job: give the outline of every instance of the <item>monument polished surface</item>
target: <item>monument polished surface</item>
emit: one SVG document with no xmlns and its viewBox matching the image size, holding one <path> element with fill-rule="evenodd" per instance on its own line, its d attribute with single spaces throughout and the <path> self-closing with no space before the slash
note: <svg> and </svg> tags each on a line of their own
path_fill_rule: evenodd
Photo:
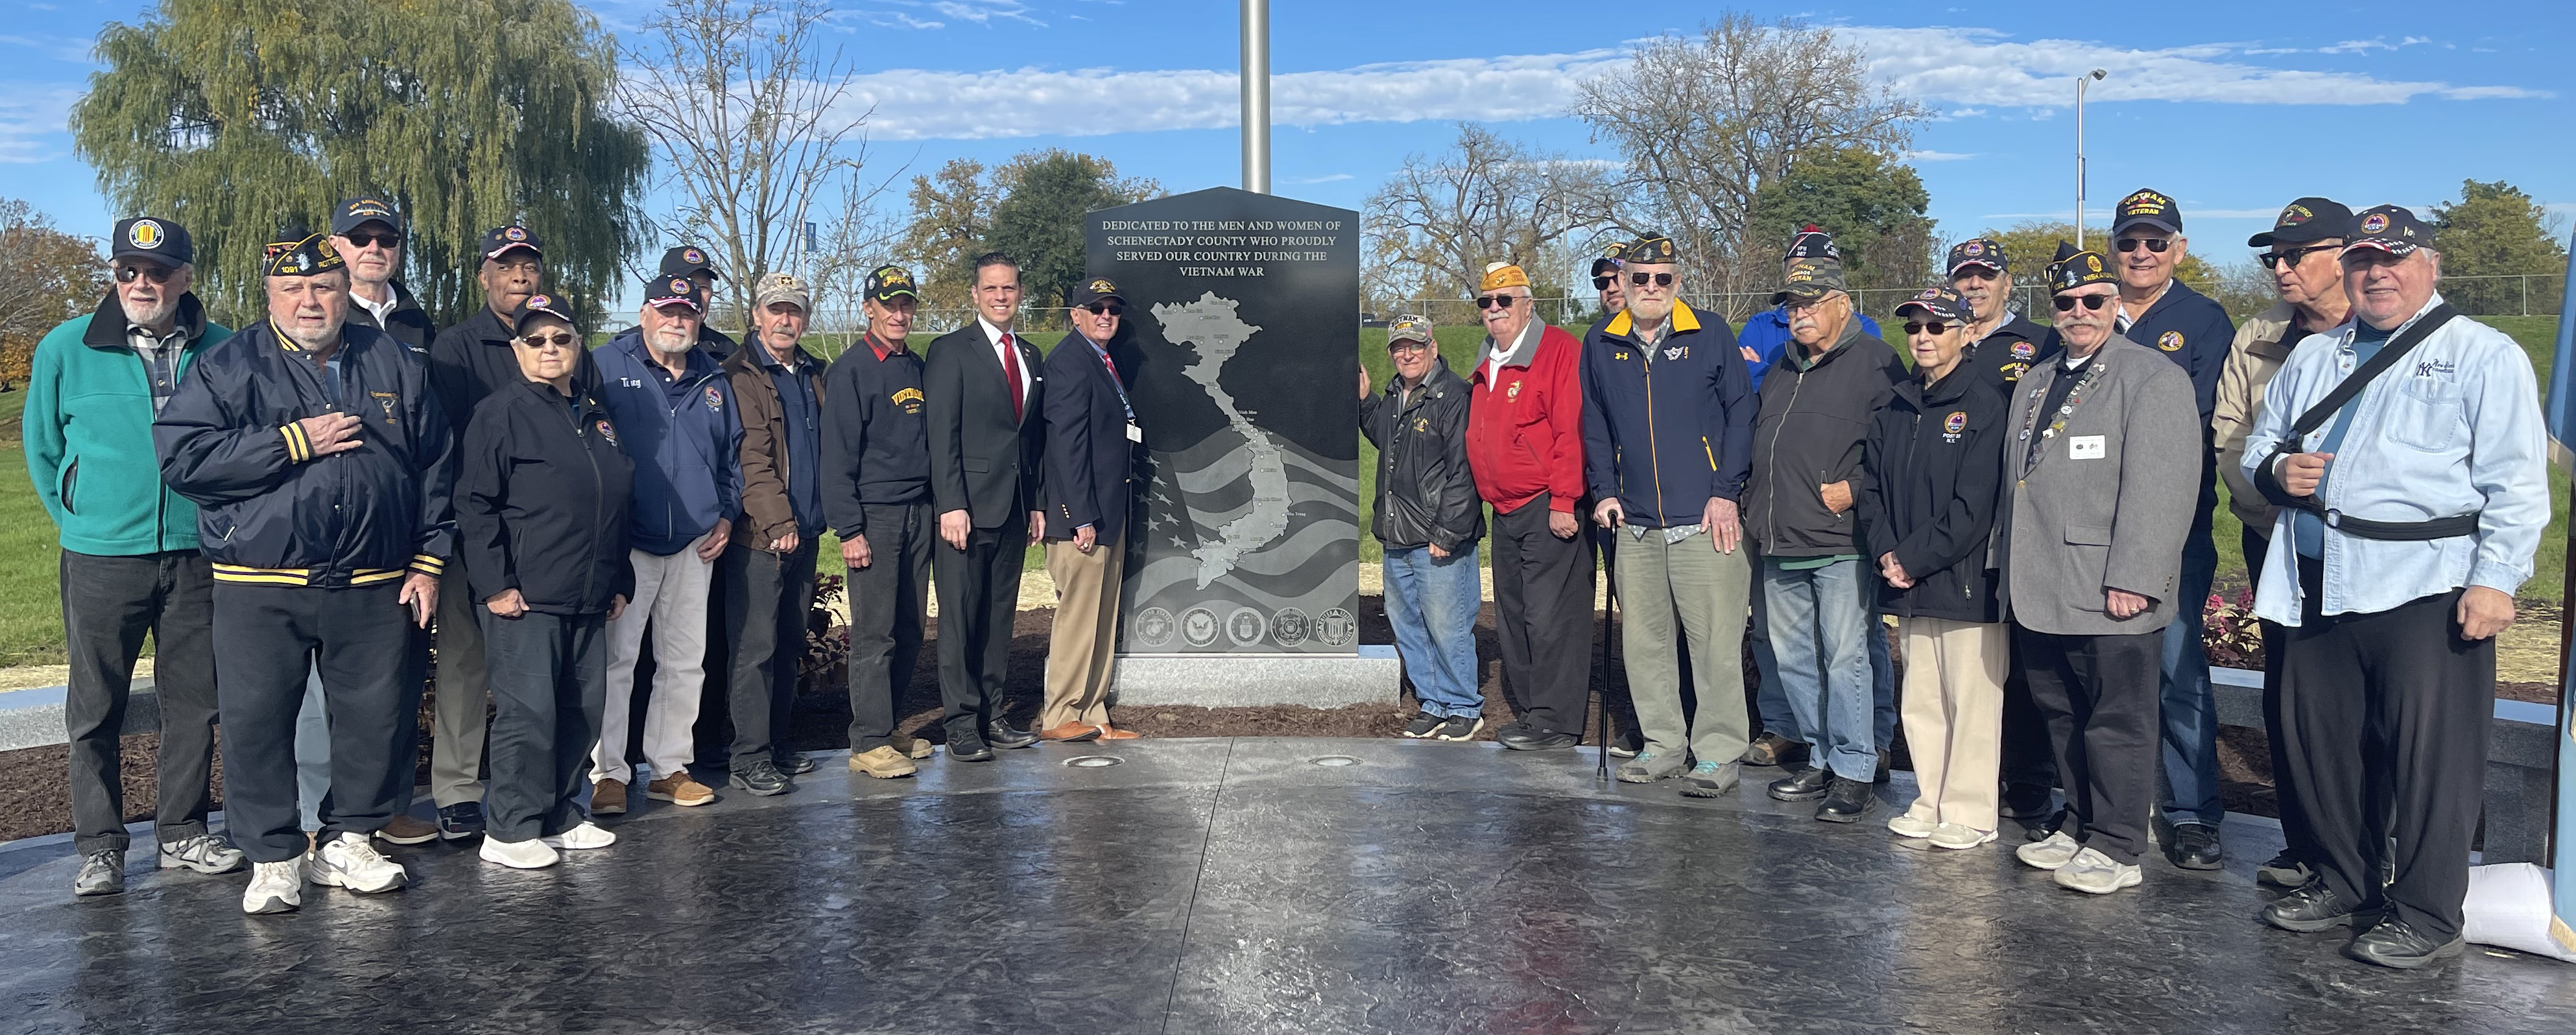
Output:
<svg viewBox="0 0 2576 1035">
<path fill-rule="evenodd" d="M 2388 1032 L 2564 1033 L 2576 1029 L 2576 967 L 2472 947 L 2466 958 L 2412 974 L 2373 969 L 2337 956 L 2343 934 L 2296 936 L 2259 927 L 2251 864 L 2278 848 L 2278 831 L 2231 823 L 2228 869 L 2190 874 L 2151 859 L 2143 888 L 2101 899 L 2060 889 L 1995 846 L 1958 854 L 1902 847 L 1877 824 L 1827 825 L 1761 795 L 1759 768 L 1732 799 L 1693 802 L 1669 783 L 1640 787 L 1597 782 L 1591 750 L 1514 755 L 1487 744 L 1247 738 L 1046 746 L 976 766 L 931 759 L 913 781 L 849 776 L 834 753 L 789 796 L 760 799 L 735 790 L 697 810 L 640 801 L 615 846 L 540 872 L 509 871 L 476 860 L 471 841 L 390 850 L 414 875 L 410 889 L 373 897 L 308 887 L 300 914 L 248 918 L 237 911 L 244 879 L 152 871 L 149 835 L 138 836 L 127 895 L 74 902 L 67 889 L 76 862 L 62 836 L 0 846 L 0 1032 L 1297 1032 Z M 1881 794 L 1909 798 L 1903 774 Z"/>
</svg>

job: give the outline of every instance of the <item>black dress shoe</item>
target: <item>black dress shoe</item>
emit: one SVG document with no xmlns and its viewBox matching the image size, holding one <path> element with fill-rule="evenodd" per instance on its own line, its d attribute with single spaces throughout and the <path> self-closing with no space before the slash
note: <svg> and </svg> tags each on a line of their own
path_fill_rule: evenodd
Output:
<svg viewBox="0 0 2576 1035">
<path fill-rule="evenodd" d="M 2348 957 L 2365 962 L 2396 969 L 2417 969 L 2441 960 L 2462 955 L 2465 943 L 2464 936 L 2455 936 L 2446 943 L 2436 943 L 2403 921 L 2392 917 L 2377 924 L 2353 939 L 2342 951 Z"/>
<path fill-rule="evenodd" d="M 2182 823 L 2172 827 L 2169 835 L 2162 845 L 2163 851 L 2169 862 L 2180 868 L 2196 870 L 2214 870 L 2221 867 L 2224 853 L 2220 834 L 2217 828 L 2204 823 Z"/>
<path fill-rule="evenodd" d="M 2317 880 L 2287 893 L 2264 907 L 2257 916 L 2263 923 L 2283 930 L 2301 933 L 2313 933 L 2339 926 L 2356 924 L 2356 915 L 2360 907 L 2336 894 L 2323 880 Z"/>
<path fill-rule="evenodd" d="M 1769 796 L 1781 801 L 1806 801 L 1823 797 L 1828 793 L 1833 777 L 1829 770 L 1819 767 L 1810 767 L 1771 783 L 1768 787 Z"/>
<path fill-rule="evenodd" d="M 2052 789 L 2044 785 L 2021 783 L 2006 783 L 2002 795 L 2000 813 L 2003 817 L 2026 823 L 2046 818 L 2055 811 Z"/>
<path fill-rule="evenodd" d="M 981 740 L 951 740 L 947 746 L 948 754 L 952 761 L 969 762 L 981 762 L 994 760 L 995 754 L 991 747 Z"/>
<path fill-rule="evenodd" d="M 1581 740 L 1575 735 L 1533 727 L 1523 723 L 1515 723 L 1498 732 L 1495 739 L 1505 748 L 1515 750 L 1549 750 L 1575 747 Z"/>
<path fill-rule="evenodd" d="M 984 733 L 983 739 L 992 747 L 1004 749 L 1014 749 L 1030 747 L 1040 741 L 1036 734 L 1010 725 L 1006 720 L 995 719 Z"/>
<path fill-rule="evenodd" d="M 1873 809 L 1877 803 L 1872 784 L 1833 776 L 1827 793 L 1814 816 L 1818 821 L 1837 823 L 1852 823 Z"/>
<path fill-rule="evenodd" d="M 730 775 L 730 785 L 760 796 L 771 796 L 785 793 L 792 789 L 792 783 L 778 769 L 773 762 L 766 759 L 758 759 L 744 765 Z"/>
</svg>

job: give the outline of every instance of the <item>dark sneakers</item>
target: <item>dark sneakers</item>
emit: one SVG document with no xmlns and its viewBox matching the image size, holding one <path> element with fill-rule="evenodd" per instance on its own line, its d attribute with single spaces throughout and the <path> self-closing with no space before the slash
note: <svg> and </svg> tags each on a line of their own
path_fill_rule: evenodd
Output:
<svg viewBox="0 0 2576 1035">
<path fill-rule="evenodd" d="M 1451 716 L 1432 734 L 1432 738 L 1440 741 L 1459 742 L 1471 740 L 1483 727 L 1484 721 L 1481 715 Z"/>
<path fill-rule="evenodd" d="M 1445 718 L 1428 712 L 1424 712 L 1414 717 L 1401 731 L 1403 736 L 1410 739 L 1426 739 L 1436 733 L 1445 723 Z"/>
<path fill-rule="evenodd" d="M 2455 936 L 2447 942 L 2437 943 L 2394 917 L 2382 921 L 2356 937 L 2341 951 L 2352 959 L 2395 969 L 2416 969 L 2464 953 L 2465 936 Z"/>
<path fill-rule="evenodd" d="M 2161 846 L 2169 862 L 2180 868 L 2196 870 L 2214 870 L 2221 867 L 2224 853 L 2219 831 L 2213 826 L 2203 823 L 2182 823 L 2171 826 L 2169 836 Z"/>
<path fill-rule="evenodd" d="M 1564 749 L 1576 746 L 1581 740 L 1576 735 L 1533 727 L 1525 724 L 1516 723 L 1498 732 L 1495 738 L 1504 748 L 1523 751 Z"/>
<path fill-rule="evenodd" d="M 1830 771 L 1820 767 L 1810 767 L 1798 771 L 1789 777 L 1774 781 L 1768 787 L 1769 796 L 1781 801 L 1808 801 L 1826 796 L 1834 779 Z"/>
<path fill-rule="evenodd" d="M 2355 923 L 2359 906 L 2340 897 L 2324 881 L 2319 880 L 2289 892 L 2264 907 L 2257 916 L 2263 923 L 2283 930 L 2301 933 L 2313 933 Z"/>
<path fill-rule="evenodd" d="M 785 793 L 793 788 L 791 782 L 773 763 L 764 758 L 745 764 L 730 775 L 730 785 L 760 796 L 771 796 Z"/>
<path fill-rule="evenodd" d="M 483 809 L 478 802 L 461 802 L 438 809 L 437 827 L 441 838 L 448 840 L 464 839 L 484 832 L 486 825 Z"/>
<path fill-rule="evenodd" d="M 799 752 L 780 750 L 773 753 L 773 761 L 781 773 L 790 776 L 802 775 L 814 772 L 818 765 L 803 753 Z"/>
<path fill-rule="evenodd" d="M 968 762 L 984 762 L 993 760 L 995 756 L 992 748 L 979 739 L 965 740 L 951 739 L 947 745 L 947 752 L 951 761 Z"/>
<path fill-rule="evenodd" d="M 2256 878 L 2259 884 L 2292 889 L 2304 886 L 2316 877 L 2314 870 L 2286 849 L 2256 869 Z"/>
<path fill-rule="evenodd" d="M 1871 810 L 1878 804 L 1871 783 L 1838 777 L 1832 777 L 1828 790 L 1814 815 L 1818 821 L 1836 823 L 1853 823 Z"/>
</svg>

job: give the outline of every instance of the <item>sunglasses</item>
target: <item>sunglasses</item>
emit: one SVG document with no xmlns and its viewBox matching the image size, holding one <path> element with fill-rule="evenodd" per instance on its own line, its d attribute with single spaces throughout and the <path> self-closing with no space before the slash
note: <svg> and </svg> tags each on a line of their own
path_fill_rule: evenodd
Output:
<svg viewBox="0 0 2576 1035">
<path fill-rule="evenodd" d="M 1940 321 L 1924 322 L 1909 321 L 1902 325 L 1908 335 L 1922 334 L 1941 335 L 1946 333 L 1954 324 Z"/>
<path fill-rule="evenodd" d="M 1675 277 L 1670 273 L 1656 273 L 1634 272 L 1629 275 L 1631 285 L 1642 287 L 1651 284 L 1660 287 L 1669 287 L 1674 283 Z"/>
<path fill-rule="evenodd" d="M 2343 246 L 2339 243 L 2318 245 L 2259 253 L 2255 258 L 2262 267 L 2268 270 L 2284 264 L 2294 267 L 2302 263 L 2307 255 L 2318 252 L 2340 250 Z"/>
<path fill-rule="evenodd" d="M 1113 316 L 1123 315 L 1124 309 L 1123 305 L 1101 302 L 1096 302 L 1088 305 L 1077 307 L 1081 311 L 1088 312 L 1096 316 L 1104 315 Z"/>
<path fill-rule="evenodd" d="M 2111 296 L 2098 294 L 2084 296 L 2057 296 L 2052 298 L 2052 303 L 2057 312 L 2071 312 L 2080 301 L 2087 311 L 2099 311 L 2109 302 Z"/>
<path fill-rule="evenodd" d="M 2119 253 L 2131 252 L 2142 246 L 2151 252 L 2161 254 L 2171 246 L 2171 239 L 2160 238 L 2122 237 L 2115 240 L 2115 250 Z"/>
<path fill-rule="evenodd" d="M 363 248 L 373 245 L 389 249 L 401 247 L 404 242 L 403 235 L 389 232 L 380 234 L 354 233 L 345 236 L 353 248 Z"/>
<path fill-rule="evenodd" d="M 1605 290 L 1617 282 L 1618 278 L 1612 275 L 1591 277 L 1592 284 L 1596 290 Z"/>
<path fill-rule="evenodd" d="M 558 331 L 548 334 L 523 336 L 519 340 L 531 348 L 543 348 L 549 346 L 560 348 L 568 348 L 574 345 L 577 340 L 575 336 L 567 332 Z"/>
<path fill-rule="evenodd" d="M 167 284 L 177 271 L 170 268 L 158 266 L 125 265 L 117 268 L 115 272 L 116 280 L 120 283 L 133 283 L 138 277 L 146 279 L 155 284 Z"/>
<path fill-rule="evenodd" d="M 1518 300 L 1517 296 L 1501 295 L 1494 295 L 1478 296 L 1475 300 L 1477 307 L 1481 310 L 1509 309 Z"/>
</svg>

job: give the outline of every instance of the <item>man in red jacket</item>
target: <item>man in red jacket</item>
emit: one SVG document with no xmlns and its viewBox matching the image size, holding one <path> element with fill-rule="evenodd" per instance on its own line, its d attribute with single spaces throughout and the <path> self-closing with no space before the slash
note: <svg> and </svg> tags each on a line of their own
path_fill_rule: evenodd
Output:
<svg viewBox="0 0 2576 1035">
<path fill-rule="evenodd" d="M 1588 700 L 1594 580 L 1590 539 L 1575 512 L 1585 484 L 1577 338 L 1536 319 L 1529 278 L 1519 266 L 1497 263 L 1483 277 L 1476 300 L 1489 337 L 1472 375 L 1467 440 L 1469 466 L 1480 495 L 1494 509 L 1492 567 L 1504 694 L 1517 719 L 1495 737 L 1507 749 L 1536 750 L 1572 747 L 1580 741 Z"/>
</svg>

